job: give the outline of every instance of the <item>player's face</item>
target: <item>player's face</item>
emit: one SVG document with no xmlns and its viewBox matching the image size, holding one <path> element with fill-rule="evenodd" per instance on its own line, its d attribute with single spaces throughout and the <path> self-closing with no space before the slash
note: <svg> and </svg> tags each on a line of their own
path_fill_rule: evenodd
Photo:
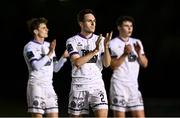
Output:
<svg viewBox="0 0 180 118">
<path fill-rule="evenodd" d="M 125 36 L 126 37 L 130 37 L 132 34 L 133 30 L 133 26 L 132 22 L 128 21 L 124 21 L 121 26 L 119 30 L 121 35 Z"/>
<path fill-rule="evenodd" d="M 86 33 L 93 33 L 95 31 L 96 21 L 96 20 L 93 14 L 87 14 L 84 16 L 84 20 L 81 25 L 82 31 Z"/>
<path fill-rule="evenodd" d="M 46 25 L 47 24 L 41 23 L 39 26 L 38 30 L 37 28 L 38 34 L 37 32 L 37 37 L 42 38 L 47 38 L 48 36 L 48 29 Z"/>
</svg>

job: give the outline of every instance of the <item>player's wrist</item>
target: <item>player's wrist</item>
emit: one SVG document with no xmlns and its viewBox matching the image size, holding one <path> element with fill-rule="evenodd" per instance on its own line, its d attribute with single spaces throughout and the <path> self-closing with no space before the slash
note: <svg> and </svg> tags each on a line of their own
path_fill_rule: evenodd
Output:
<svg viewBox="0 0 180 118">
<path fill-rule="evenodd" d="M 127 56 L 129 53 L 128 52 L 124 52 L 123 55 L 123 56 Z"/>
<path fill-rule="evenodd" d="M 98 49 L 94 49 L 93 52 L 95 55 L 98 51 Z"/>
<path fill-rule="evenodd" d="M 105 49 L 109 49 L 109 46 L 105 46 Z"/>
</svg>

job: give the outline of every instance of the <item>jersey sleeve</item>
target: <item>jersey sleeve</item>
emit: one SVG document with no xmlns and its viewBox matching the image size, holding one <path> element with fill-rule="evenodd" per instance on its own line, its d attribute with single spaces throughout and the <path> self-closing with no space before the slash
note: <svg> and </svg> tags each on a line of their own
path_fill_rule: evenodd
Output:
<svg viewBox="0 0 180 118">
<path fill-rule="evenodd" d="M 112 58 L 115 58 L 119 56 L 115 53 L 115 50 L 112 42 L 111 41 L 109 47 L 110 53 Z"/>
<path fill-rule="evenodd" d="M 56 72 L 57 72 L 63 67 L 64 63 L 68 60 L 66 58 L 62 57 L 58 60 L 58 62 L 56 58 L 53 58 L 56 60 L 53 60 L 54 64 L 54 68 L 53 71 Z"/>
<path fill-rule="evenodd" d="M 68 39 L 66 42 L 66 48 L 68 52 L 70 57 L 74 54 L 79 54 L 76 46 L 76 42 L 71 38 L 72 39 Z"/>
<path fill-rule="evenodd" d="M 40 59 L 38 53 L 37 54 L 37 49 L 36 48 L 32 46 L 28 46 L 25 50 L 25 56 L 27 57 L 27 61 L 29 62 L 31 66 L 34 70 L 38 70 L 42 67 L 49 61 L 50 61 L 50 59 L 47 55 L 43 55 Z"/>
<path fill-rule="evenodd" d="M 143 46 L 141 41 L 139 40 L 137 40 L 137 42 L 140 46 L 141 50 L 141 54 L 145 54 Z"/>
</svg>

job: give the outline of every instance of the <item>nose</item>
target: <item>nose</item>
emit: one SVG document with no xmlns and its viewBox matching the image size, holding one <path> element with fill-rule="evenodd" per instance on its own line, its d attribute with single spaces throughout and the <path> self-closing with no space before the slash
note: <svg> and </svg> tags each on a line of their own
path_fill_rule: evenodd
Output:
<svg viewBox="0 0 180 118">
<path fill-rule="evenodd" d="M 94 20 L 93 22 L 92 20 L 91 25 L 93 25 L 94 27 L 95 23 Z"/>
</svg>

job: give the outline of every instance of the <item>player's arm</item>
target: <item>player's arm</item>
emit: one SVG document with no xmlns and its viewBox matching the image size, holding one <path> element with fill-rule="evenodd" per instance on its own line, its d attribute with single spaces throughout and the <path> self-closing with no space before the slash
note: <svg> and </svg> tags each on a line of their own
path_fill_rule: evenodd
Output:
<svg viewBox="0 0 180 118">
<path fill-rule="evenodd" d="M 49 50 L 49 51 L 47 55 L 49 58 L 54 58 L 52 57 L 56 46 L 56 39 L 55 39 L 50 43 Z"/>
<path fill-rule="evenodd" d="M 49 61 L 50 61 L 50 58 L 46 55 L 40 59 L 39 60 L 35 58 L 30 61 L 30 63 L 33 69 L 38 71 L 40 69 Z"/>
<path fill-rule="evenodd" d="M 148 60 L 145 54 L 138 54 L 138 61 L 142 67 L 146 68 L 148 65 Z"/>
<path fill-rule="evenodd" d="M 99 51 L 99 45 L 101 41 L 102 37 L 102 35 L 100 35 L 97 40 L 96 43 L 96 48 L 92 51 L 89 52 L 85 55 L 84 56 L 80 56 L 77 50 L 76 51 L 76 47 L 72 44 L 74 44 L 72 40 L 69 41 L 68 39 L 67 44 L 67 49 L 70 56 L 70 57 L 72 64 L 73 64 L 77 67 L 79 68 L 81 66 L 86 63 L 92 58 L 94 57 L 92 56 L 95 56 Z"/>
<path fill-rule="evenodd" d="M 79 67 L 86 63 L 92 58 L 94 57 L 92 56 L 95 56 L 99 51 L 100 41 L 101 43 L 102 38 L 102 34 L 100 34 L 96 42 L 96 48 L 92 51 L 91 51 L 85 55 L 83 56 L 78 55 L 80 54 L 75 54 L 71 56 L 71 59 L 73 63 L 76 67 Z"/>
<path fill-rule="evenodd" d="M 108 33 L 106 33 L 106 36 L 104 42 L 104 51 L 103 60 L 103 64 L 105 67 L 109 67 L 111 63 L 111 56 L 109 50 L 109 43 L 112 37 L 112 32 Z"/>
<path fill-rule="evenodd" d="M 96 49 L 90 52 L 84 56 L 80 56 L 79 54 L 74 54 L 71 56 L 71 60 L 74 65 L 79 68 L 81 66 L 89 61 L 92 57 L 98 53 L 98 50 Z"/>
<path fill-rule="evenodd" d="M 50 58 L 46 55 L 39 59 L 40 58 L 36 58 L 38 57 L 36 54 L 36 49 L 33 49 L 35 48 L 30 46 L 28 47 L 27 48 L 25 52 L 25 54 L 24 54 L 31 66 L 33 70 L 37 70 L 37 71 L 41 68 L 49 61 L 50 61 Z"/>
<path fill-rule="evenodd" d="M 55 57 L 53 61 L 54 63 L 54 72 L 58 72 L 63 66 L 65 62 L 66 62 L 68 57 L 69 57 L 69 55 L 66 49 L 63 54 L 59 60 L 57 61 Z"/>
<path fill-rule="evenodd" d="M 125 54 L 122 54 L 119 58 L 115 57 L 112 57 L 111 61 L 111 65 L 110 66 L 113 70 L 120 66 L 124 61 L 127 56 L 127 54 L 123 53 Z"/>
<path fill-rule="evenodd" d="M 55 48 L 56 44 L 56 43 L 55 39 L 54 41 L 52 41 L 50 45 L 48 54 L 39 59 L 36 58 L 36 54 L 35 51 L 31 51 L 27 52 L 30 54 L 26 54 L 30 56 L 28 58 L 30 59 L 31 67 L 32 65 L 33 69 L 38 70 L 42 68 L 48 61 L 51 61 L 51 57 Z"/>
<path fill-rule="evenodd" d="M 132 49 L 130 45 L 125 45 L 123 54 L 118 58 L 116 57 L 112 57 L 111 63 L 110 67 L 113 69 L 115 69 L 120 66 L 121 66 L 121 65 L 125 60 L 125 59 L 131 51 Z"/>
<path fill-rule="evenodd" d="M 141 52 L 142 48 L 141 44 L 142 46 L 141 42 L 136 42 L 134 45 L 134 47 L 138 55 L 138 58 L 137 58 L 140 65 L 145 68 L 148 66 L 148 60 L 145 54 Z"/>
</svg>

